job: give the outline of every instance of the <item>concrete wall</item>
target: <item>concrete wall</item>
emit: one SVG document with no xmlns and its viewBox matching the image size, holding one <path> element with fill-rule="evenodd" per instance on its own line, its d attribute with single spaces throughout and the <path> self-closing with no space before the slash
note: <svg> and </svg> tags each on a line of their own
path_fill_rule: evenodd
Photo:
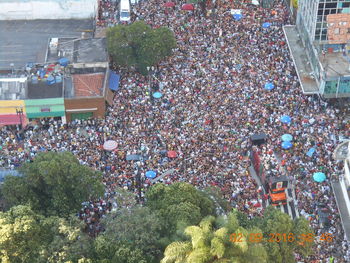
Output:
<svg viewBox="0 0 350 263">
<path fill-rule="evenodd" d="M 24 20 L 47 19 L 84 19 L 92 17 L 95 17 L 98 7 L 98 0 L 0 0 L 0 20 Z"/>
</svg>

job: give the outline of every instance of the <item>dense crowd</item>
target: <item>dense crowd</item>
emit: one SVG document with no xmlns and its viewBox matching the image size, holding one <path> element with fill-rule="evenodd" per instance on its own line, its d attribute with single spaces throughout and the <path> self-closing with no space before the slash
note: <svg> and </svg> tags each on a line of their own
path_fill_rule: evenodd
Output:
<svg viewBox="0 0 350 263">
<path fill-rule="evenodd" d="M 334 107 L 318 98 L 302 94 L 288 49 L 281 25 L 288 23 L 288 13 L 280 1 L 276 1 L 272 11 L 258 7 L 234 6 L 243 10 L 243 18 L 236 22 L 230 13 L 233 4 L 229 1 L 216 1 L 208 9 L 205 15 L 201 12 L 181 11 L 181 2 L 176 2 L 175 9 L 166 9 L 160 1 L 150 0 L 139 3 L 135 8 L 136 19 L 142 19 L 153 27 L 167 26 L 174 32 L 177 39 L 177 47 L 171 57 L 157 65 L 155 72 L 146 77 L 133 72 L 124 73 L 122 77 L 120 90 L 116 93 L 113 106 L 109 108 L 106 118 L 72 122 L 64 125 L 59 121 L 42 122 L 28 130 L 19 139 L 16 131 L 4 127 L 0 133 L 0 144 L 4 145 L 0 159 L 0 166 L 15 168 L 26 160 L 31 160 L 39 151 L 70 151 L 78 157 L 81 163 L 103 171 L 106 195 L 102 200 L 86 202 L 79 216 L 88 223 L 90 231 L 93 235 L 102 229 L 98 222 L 100 217 L 117 205 L 113 197 L 115 187 L 120 186 L 136 192 L 137 174 L 142 178 L 142 194 L 153 182 L 145 177 L 146 171 L 153 170 L 160 176 L 168 171 L 173 171 L 158 181 L 168 184 L 177 181 L 188 182 L 201 188 L 215 185 L 221 189 L 225 197 L 232 205 L 252 216 L 262 213 L 260 192 L 256 183 L 249 173 L 250 162 L 249 153 L 251 146 L 250 136 L 257 133 L 266 133 L 268 143 L 260 149 L 265 168 L 288 174 L 292 179 L 296 194 L 295 204 L 301 214 L 309 219 L 318 237 L 323 230 L 316 217 L 316 202 L 326 202 L 331 212 L 330 218 L 331 226 L 327 231 L 334 234 L 335 240 L 331 245 L 317 240 L 315 255 L 304 261 L 297 255 L 300 262 L 327 262 L 332 255 L 337 263 L 350 261 L 349 245 L 345 240 L 330 181 L 342 172 L 342 164 L 334 161 L 331 157 L 336 144 L 333 138 L 340 135 L 350 136 L 349 124 L 345 119 L 346 111 Z M 294 138 L 292 150 L 281 149 L 281 135 L 290 133 Z M 117 151 L 105 152 L 100 146 L 108 139 L 115 140 L 118 144 Z M 313 182 L 312 175 L 315 171 L 323 171 L 328 179 L 322 183 Z M 143 162 L 126 161 L 125 155 L 139 154 L 145 157 Z M 113 17 L 114 9 L 109 1 L 102 1 L 105 8 L 101 13 L 110 12 L 107 17 Z M 149 82 L 153 90 L 161 92 L 164 96 L 159 99 L 150 99 Z M 291 124 L 282 124 L 279 118 L 283 115 L 290 115 L 292 120 Z M 166 151 L 177 151 L 177 158 L 167 158 Z M 269 91 L 264 89 L 264 83 L 273 83 L 275 88 Z M 305 153 L 312 147 L 316 147 L 316 152 L 310 157 Z M 278 155 L 281 162 L 277 167 L 275 158 L 268 158 L 273 154 Z M 269 29 L 261 27 L 264 22 L 274 23 Z"/>
</svg>

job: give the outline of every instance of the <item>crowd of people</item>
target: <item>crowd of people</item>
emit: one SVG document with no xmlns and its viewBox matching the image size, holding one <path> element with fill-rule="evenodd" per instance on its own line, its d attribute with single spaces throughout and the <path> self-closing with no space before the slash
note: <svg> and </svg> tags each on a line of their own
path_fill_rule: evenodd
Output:
<svg viewBox="0 0 350 263">
<path fill-rule="evenodd" d="M 156 171 L 160 182 L 168 184 L 177 181 L 188 182 L 200 188 L 217 185 L 232 206 L 244 211 L 251 217 L 262 213 L 260 192 L 257 183 L 249 173 L 250 162 L 251 135 L 264 132 L 267 136 L 267 144 L 260 149 L 264 154 L 263 160 L 268 160 L 268 154 L 277 154 L 282 161 L 276 169 L 277 173 L 285 171 L 292 180 L 296 194 L 295 204 L 301 215 L 309 219 L 318 237 L 324 230 L 318 223 L 315 202 L 326 202 L 331 212 L 329 233 L 334 234 L 334 242 L 330 244 L 318 240 L 314 255 L 305 260 L 296 255 L 300 262 L 326 262 L 333 256 L 337 263 L 350 262 L 350 248 L 345 239 L 330 182 L 342 173 L 342 165 L 331 158 L 337 142 L 332 138 L 341 135 L 350 137 L 349 123 L 345 120 L 346 110 L 337 108 L 319 98 L 302 94 L 281 26 L 289 22 L 287 9 L 281 1 L 276 1 L 272 9 L 237 4 L 222 0 L 209 5 L 205 13 L 180 10 L 182 1 L 175 1 L 176 7 L 167 10 L 159 0 L 149 0 L 138 3 L 135 7 L 136 19 L 142 19 L 152 27 L 167 26 L 174 32 L 178 44 L 172 56 L 161 62 L 149 76 L 144 76 L 132 71 L 123 73 L 120 87 L 105 118 L 76 121 L 66 124 L 53 120 L 41 123 L 26 131 L 20 138 L 15 131 L 5 127 L 0 132 L 0 143 L 3 147 L 0 159 L 0 167 L 17 168 L 22 162 L 30 160 L 40 151 L 70 151 L 78 157 L 81 163 L 103 171 L 107 194 L 100 200 L 86 202 L 78 217 L 87 222 L 90 231 L 93 235 L 102 229 L 98 222 L 100 217 L 117 205 L 113 197 L 115 188 L 119 186 L 137 193 L 137 178 L 139 174 L 142 181 L 142 194 L 153 182 L 144 176 L 147 170 Z M 293 147 L 288 150 L 281 149 L 281 136 L 286 133 L 293 135 Z M 117 151 L 105 152 L 102 148 L 103 142 L 110 139 L 118 143 Z M 103 1 L 101 13 L 110 12 L 107 17 L 113 17 L 113 1 Z M 328 176 L 324 183 L 314 182 L 312 176 L 315 171 L 322 171 Z M 150 99 L 149 83 L 156 83 L 153 88 L 164 95 L 159 99 Z M 242 9 L 243 19 L 235 20 L 229 12 L 233 8 Z M 143 161 L 127 161 L 125 156 L 137 153 L 145 157 Z M 289 125 L 280 122 L 281 115 L 290 115 L 292 120 Z M 312 146 L 317 149 L 310 158 L 306 153 Z M 169 151 L 176 151 L 176 158 L 170 158 L 165 154 Z M 274 89 L 264 90 L 265 83 L 273 83 Z M 268 29 L 261 26 L 266 22 L 273 24 Z M 264 167 L 276 166 L 274 159 Z"/>
</svg>

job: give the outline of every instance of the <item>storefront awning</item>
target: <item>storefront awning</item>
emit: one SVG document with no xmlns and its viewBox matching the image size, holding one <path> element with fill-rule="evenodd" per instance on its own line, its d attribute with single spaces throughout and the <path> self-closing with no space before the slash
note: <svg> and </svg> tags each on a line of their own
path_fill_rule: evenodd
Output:
<svg viewBox="0 0 350 263">
<path fill-rule="evenodd" d="M 52 99 L 43 99 L 25 100 L 25 104 L 27 116 L 27 118 L 35 118 L 54 117 L 60 117 L 65 116 L 65 112 L 64 99 L 62 98 L 54 98 Z"/>
<path fill-rule="evenodd" d="M 21 109 L 24 111 L 25 111 L 24 106 L 24 100 L 0 100 L 0 115 L 16 114 L 16 109 Z"/>
<path fill-rule="evenodd" d="M 1 114 L 0 117 L 0 126 L 7 125 L 16 125 L 21 123 L 19 115 L 15 114 Z M 22 125 L 24 122 L 24 118 L 26 117 L 23 117 L 22 120 Z"/>
<path fill-rule="evenodd" d="M 109 81 L 109 88 L 114 91 L 118 90 L 119 88 L 120 75 L 117 74 L 113 71 L 110 72 Z"/>
</svg>

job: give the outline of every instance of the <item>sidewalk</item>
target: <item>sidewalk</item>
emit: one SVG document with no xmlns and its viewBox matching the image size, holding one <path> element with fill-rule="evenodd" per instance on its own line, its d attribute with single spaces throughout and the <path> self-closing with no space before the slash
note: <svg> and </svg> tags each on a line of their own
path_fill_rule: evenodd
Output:
<svg viewBox="0 0 350 263">
<path fill-rule="evenodd" d="M 339 181 L 333 182 L 334 181 L 331 182 L 334 194 L 336 198 L 336 201 L 340 215 L 344 232 L 345 232 L 346 238 L 349 242 L 350 240 L 350 216 L 347 209 L 346 202 L 344 198 L 341 186 Z"/>
</svg>

